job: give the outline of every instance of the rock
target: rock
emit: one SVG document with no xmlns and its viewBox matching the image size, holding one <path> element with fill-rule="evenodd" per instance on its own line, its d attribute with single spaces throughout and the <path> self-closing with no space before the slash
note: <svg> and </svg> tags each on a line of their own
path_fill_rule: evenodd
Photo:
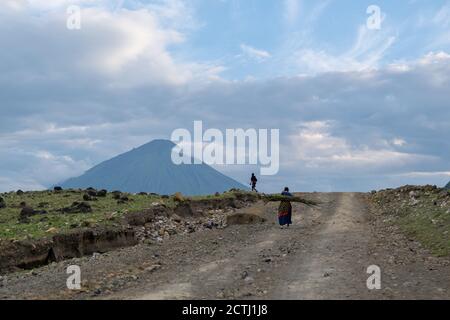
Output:
<svg viewBox="0 0 450 320">
<path fill-rule="evenodd" d="M 173 214 L 171 218 L 172 218 L 173 221 L 180 223 L 182 220 L 182 218 L 176 214 Z"/>
<path fill-rule="evenodd" d="M 56 192 L 58 192 L 63 191 L 62 187 L 59 186 L 55 186 L 53 190 Z"/>
<path fill-rule="evenodd" d="M 23 191 L 19 189 L 19 190 L 16 191 L 16 195 L 20 195 L 19 196 L 24 194 L 24 192 Z"/>
<path fill-rule="evenodd" d="M 174 196 L 174 200 L 180 202 L 184 201 L 185 199 L 182 194 L 181 192 L 176 192 Z"/>
<path fill-rule="evenodd" d="M 46 233 L 57 233 L 58 231 L 58 229 L 54 227 L 50 228 L 49 229 L 44 232 Z"/>
<path fill-rule="evenodd" d="M 97 196 L 97 191 L 95 189 L 89 188 L 91 189 L 87 189 L 86 192 L 89 196 L 93 197 Z"/>
<path fill-rule="evenodd" d="M 30 207 L 25 206 L 21 211 L 19 217 L 19 222 L 24 223 L 28 223 L 29 221 L 29 217 L 30 217 L 36 214 L 34 209 Z"/>
<path fill-rule="evenodd" d="M 6 204 L 3 198 L 1 196 L 0 199 L 0 209 L 7 207 L 6 206 Z"/>
<path fill-rule="evenodd" d="M 148 192 L 139 192 L 138 195 L 145 196 L 149 195 L 146 193 Z"/>
<path fill-rule="evenodd" d="M 93 260 L 97 260 L 101 255 L 100 253 L 96 252 L 94 252 L 91 257 L 90 259 L 91 261 Z"/>
<path fill-rule="evenodd" d="M 83 200 L 86 201 L 93 201 L 94 198 L 88 194 L 84 194 L 83 196 Z"/>
<path fill-rule="evenodd" d="M 105 189 L 101 189 L 103 190 L 98 191 L 96 196 L 99 197 L 106 197 L 107 193 L 107 190 Z"/>
<path fill-rule="evenodd" d="M 88 213 L 92 212 L 92 209 L 90 205 L 85 202 L 73 202 L 73 204 L 69 207 L 62 208 L 61 211 L 64 213 Z"/>
<path fill-rule="evenodd" d="M 161 265 L 159 264 L 155 264 L 150 266 L 146 268 L 145 267 L 145 271 L 149 272 L 153 272 L 161 268 Z"/>
</svg>

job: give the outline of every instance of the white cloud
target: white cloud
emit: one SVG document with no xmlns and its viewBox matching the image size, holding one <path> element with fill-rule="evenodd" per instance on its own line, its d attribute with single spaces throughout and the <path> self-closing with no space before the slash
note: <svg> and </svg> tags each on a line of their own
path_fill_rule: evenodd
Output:
<svg viewBox="0 0 450 320">
<path fill-rule="evenodd" d="M 344 53 L 336 55 L 331 54 L 324 50 L 311 48 L 301 49 L 294 53 L 293 58 L 288 61 L 297 65 L 300 73 L 313 74 L 327 72 L 333 72 L 364 71 L 378 68 L 385 55 L 395 42 L 396 37 L 391 35 L 388 31 L 382 32 L 369 30 L 363 25 L 359 27 L 357 36 L 352 47 Z"/>
<path fill-rule="evenodd" d="M 417 154 L 400 152 L 392 148 L 377 148 L 373 146 L 375 143 L 367 141 L 368 144 L 358 145 L 352 145 L 351 142 L 343 137 L 334 136 L 331 132 L 333 125 L 333 121 L 314 121 L 302 123 L 299 132 L 291 136 L 291 142 L 294 149 L 294 162 L 303 162 L 306 167 L 311 168 L 331 167 L 340 168 L 346 168 L 370 170 L 377 168 L 396 167 L 400 168 L 408 164 L 424 161 L 433 161 L 435 157 Z M 396 138 L 393 142 L 394 146 L 399 146 L 403 145 L 404 141 Z"/>
<path fill-rule="evenodd" d="M 301 1 L 299 0 L 284 0 L 284 18 L 288 25 L 292 25 L 296 23 L 300 13 L 301 5 Z"/>
<path fill-rule="evenodd" d="M 271 55 L 269 52 L 259 49 L 257 49 L 251 46 L 242 43 L 240 47 L 244 55 L 259 62 L 265 61 L 271 57 Z"/>
<path fill-rule="evenodd" d="M 35 76 L 41 79 L 47 77 L 71 77 L 74 82 L 74 76 L 81 75 L 86 79 L 102 78 L 102 82 L 114 87 L 131 86 L 151 84 L 165 84 L 180 85 L 193 80 L 200 81 L 208 81 L 212 78 L 218 78 L 223 68 L 217 65 L 187 61 L 179 57 L 175 58 L 171 50 L 185 41 L 184 31 L 191 29 L 193 22 L 185 5 L 179 5 L 179 1 L 172 0 L 163 5 L 142 6 L 134 10 L 123 9 L 114 11 L 102 1 L 79 0 L 74 2 L 82 5 L 80 30 L 67 30 L 65 26 L 67 17 L 66 6 L 70 2 L 62 0 L 48 5 L 46 1 L 34 1 L 28 6 L 17 13 L 6 11 L 0 7 L 5 15 L 0 22 L 0 30 L 13 30 L 7 34 L 0 32 L 0 38 L 5 46 L 16 47 L 18 43 L 27 43 L 27 50 L 22 52 L 20 57 L 27 61 L 27 77 Z M 18 59 L 4 51 L 0 57 L 7 68 L 3 74 L 10 78 L 12 74 L 19 77 L 22 70 L 12 68 L 11 61 Z M 36 9 L 40 14 L 35 14 Z"/>
</svg>

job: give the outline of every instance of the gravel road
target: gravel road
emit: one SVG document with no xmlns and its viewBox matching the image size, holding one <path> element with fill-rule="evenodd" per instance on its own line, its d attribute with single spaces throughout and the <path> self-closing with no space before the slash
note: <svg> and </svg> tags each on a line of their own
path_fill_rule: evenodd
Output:
<svg viewBox="0 0 450 320">
<path fill-rule="evenodd" d="M 174 236 L 160 244 L 143 244 L 102 254 L 52 264 L 38 269 L 7 275 L 0 279 L 0 299 L 7 299 L 354 299 L 450 299 L 450 264 L 448 260 L 433 256 L 418 243 L 406 237 L 370 208 L 367 195 L 359 193 L 311 193 L 301 195 L 321 202 L 320 206 L 313 208 L 294 203 L 293 225 L 287 229 L 280 229 L 276 220 L 277 203 L 259 203 L 244 210 L 267 218 L 267 223 L 248 225 L 237 225 L 188 234 Z M 76 291 L 66 289 L 66 267 L 74 264 L 79 265 L 82 272 L 82 290 Z M 381 290 L 368 290 L 366 283 L 368 278 L 367 267 L 377 265 L 381 271 Z"/>
</svg>

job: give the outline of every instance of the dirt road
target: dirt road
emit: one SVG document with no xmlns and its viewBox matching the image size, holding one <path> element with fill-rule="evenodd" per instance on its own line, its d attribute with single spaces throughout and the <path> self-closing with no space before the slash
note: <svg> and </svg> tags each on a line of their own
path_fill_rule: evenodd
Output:
<svg viewBox="0 0 450 320">
<path fill-rule="evenodd" d="M 393 299 L 421 299 L 450 298 L 450 266 L 448 260 L 433 257 L 416 242 L 412 241 L 384 222 L 383 218 L 370 212 L 365 195 L 356 193 L 313 193 L 305 196 L 322 202 L 318 208 L 311 208 L 294 203 L 293 225 L 288 229 L 280 229 L 276 222 L 276 204 L 258 204 L 246 210 L 266 217 L 269 221 L 263 224 L 230 226 L 225 229 L 208 231 L 176 236 L 159 245 L 140 245 L 88 258 L 82 258 L 53 264 L 31 272 L 9 275 L 7 283 L 0 287 L 0 298 L 12 299 L 16 298 L 113 299 Z M 82 271 L 83 291 L 71 291 L 66 288 L 66 267 L 72 264 L 80 265 Z M 381 271 L 381 290 L 368 290 L 366 283 L 368 278 L 367 267 L 377 265 Z"/>
</svg>

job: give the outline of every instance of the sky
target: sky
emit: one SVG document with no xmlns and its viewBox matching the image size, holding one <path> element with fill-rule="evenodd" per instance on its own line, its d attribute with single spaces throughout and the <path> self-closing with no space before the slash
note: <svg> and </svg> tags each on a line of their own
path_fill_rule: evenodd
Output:
<svg viewBox="0 0 450 320">
<path fill-rule="evenodd" d="M 450 176 L 450 1 L 405 0 L 401 1 L 301 0 L 128 0 L 1 0 L 0 5 L 0 191 L 44 189 L 70 177 L 79 175 L 94 165 L 157 138 L 169 139 L 174 129 L 181 128 L 192 129 L 194 120 L 202 120 L 205 128 L 269 128 L 280 129 L 280 169 L 277 175 L 259 177 L 260 191 L 277 192 L 285 186 L 298 191 L 367 191 L 410 184 L 447 184 Z M 246 185 L 255 166 L 229 165 L 216 168 Z M 374 5 L 381 9 L 379 28 L 370 28 L 367 22 L 374 13 L 366 10 Z M 80 9 L 80 29 L 67 28 L 74 11 L 67 11 L 75 5 Z"/>
</svg>

